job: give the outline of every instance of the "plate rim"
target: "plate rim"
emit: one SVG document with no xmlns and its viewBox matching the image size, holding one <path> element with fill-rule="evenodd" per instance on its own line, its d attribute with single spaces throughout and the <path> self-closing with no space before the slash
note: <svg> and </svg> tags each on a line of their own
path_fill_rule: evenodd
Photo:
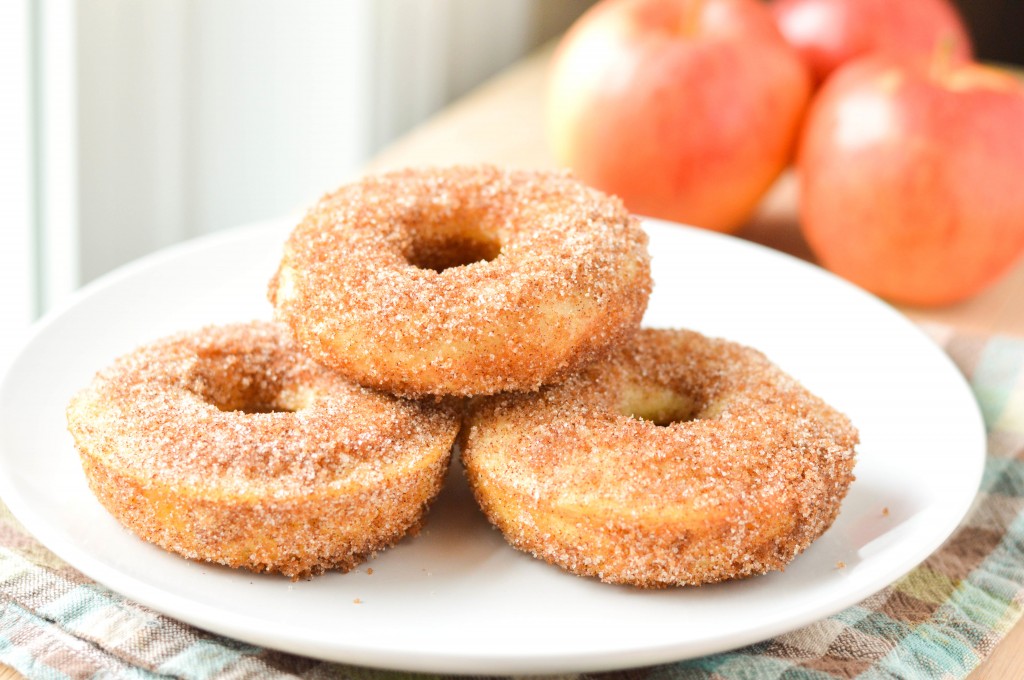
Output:
<svg viewBox="0 0 1024 680">
<path fill-rule="evenodd" d="M 615 651 L 572 657 L 534 653 L 528 660 L 511 652 L 503 658 L 437 653 L 425 659 L 421 651 L 402 653 L 383 646 L 376 651 L 390 656 L 386 665 L 363 645 L 337 648 L 345 657 L 327 656 L 314 649 L 303 650 L 303 639 L 283 631 L 287 647 L 247 628 L 244 622 L 252 618 L 214 608 L 196 608 L 191 601 L 178 606 L 164 589 L 128 575 L 128 584 L 123 583 L 125 576 L 91 553 L 60 541 L 60 530 L 38 515 L 7 475 L 0 475 L 0 497 L 33 537 L 83 574 L 132 600 L 191 625 L 251 643 L 324 660 L 392 670 L 465 673 L 533 673 L 597 671 L 676 661 L 723 651 L 782 634 L 821 619 L 864 600 L 906 574 L 936 550 L 954 532 L 968 512 L 980 486 L 987 452 L 984 421 L 968 381 L 946 352 L 916 324 L 905 317 L 895 308 L 814 264 L 771 248 L 735 237 L 658 220 L 644 218 L 645 226 L 668 230 L 685 229 L 698 238 L 724 239 L 790 266 L 795 265 L 826 276 L 856 294 L 868 296 L 887 310 L 891 317 L 933 349 L 934 357 L 947 364 L 947 372 L 956 376 L 974 405 L 972 420 L 981 445 L 976 461 L 974 493 L 953 512 L 958 518 L 946 534 L 931 541 L 920 557 L 901 566 L 899 572 L 883 583 L 866 583 L 831 602 L 829 613 L 805 612 L 780 620 L 756 633 L 736 634 L 725 645 L 707 643 L 704 651 L 679 655 L 680 642 L 625 652 Z M 218 247 L 227 242 L 280 233 L 283 242 L 289 222 L 282 218 L 244 225 L 185 241 L 138 258 L 83 286 L 59 306 L 42 317 L 32 327 L 0 377 L 1 392 L 16 364 L 42 334 L 85 300 L 163 261 L 183 257 L 195 250 Z M 0 471 L 8 467 L 5 438 L 0 436 Z"/>
</svg>

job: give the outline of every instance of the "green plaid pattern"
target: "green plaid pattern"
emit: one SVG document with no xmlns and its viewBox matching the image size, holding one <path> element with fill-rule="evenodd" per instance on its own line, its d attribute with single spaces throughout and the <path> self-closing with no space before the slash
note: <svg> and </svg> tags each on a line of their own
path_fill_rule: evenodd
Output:
<svg viewBox="0 0 1024 680">
<path fill-rule="evenodd" d="M 1024 339 L 1001 337 L 985 338 L 959 335 L 946 328 L 929 329 L 967 376 L 982 408 L 988 431 L 988 455 L 981 491 L 965 521 L 940 549 L 905 577 L 854 607 L 798 630 L 740 650 L 677 663 L 598 675 L 622 679 L 797 680 L 932 678 L 962 678 L 977 666 L 1021 617 L 1024 596 Z M 268 677 L 385 679 L 405 675 L 328 663 L 267 650 L 200 631 L 146 609 L 88 580 L 42 547 L 0 505 L 0 660 L 31 678 L 81 678 L 102 676 L 124 678 L 174 677 L 204 679 Z"/>
</svg>

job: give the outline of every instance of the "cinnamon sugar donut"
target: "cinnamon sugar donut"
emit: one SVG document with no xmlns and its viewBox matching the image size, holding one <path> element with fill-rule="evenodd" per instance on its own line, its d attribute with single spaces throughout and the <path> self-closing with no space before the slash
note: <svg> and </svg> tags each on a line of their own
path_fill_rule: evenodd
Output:
<svg viewBox="0 0 1024 680">
<path fill-rule="evenodd" d="M 587 187 L 567 174 L 506 170 L 483 166 L 392 172 L 347 185 L 322 199 L 292 232 L 268 293 L 279 319 L 290 325 L 300 346 L 314 358 L 362 384 L 405 395 L 476 395 L 508 390 L 530 390 L 559 379 L 603 353 L 633 332 L 644 312 L 651 285 L 645 234 L 619 201 Z"/>
<path fill-rule="evenodd" d="M 207 328 L 161 340 L 121 357 L 72 399 L 66 414 L 91 489 L 108 511 L 138 537 L 185 557 L 298 578 L 331 569 L 349 570 L 369 554 L 388 546 L 419 525 L 427 507 L 441 486 L 459 424 L 456 415 L 448 409 L 399 399 L 353 385 L 297 352 L 285 328 L 266 321 Z"/>
<path fill-rule="evenodd" d="M 595 576 L 603 581 L 649 587 L 710 583 L 782 569 L 833 523 L 851 480 L 858 434 L 847 418 L 810 393 L 755 350 L 688 331 L 642 330 L 628 346 L 557 385 L 533 394 L 498 395 L 478 401 L 470 408 L 460 439 L 465 470 L 479 505 L 512 545 L 576 574 Z"/>
</svg>

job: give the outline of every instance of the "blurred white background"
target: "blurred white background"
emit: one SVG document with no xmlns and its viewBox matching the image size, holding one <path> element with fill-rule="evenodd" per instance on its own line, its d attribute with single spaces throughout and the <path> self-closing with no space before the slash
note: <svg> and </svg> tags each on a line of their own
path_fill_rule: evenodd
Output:
<svg viewBox="0 0 1024 680">
<path fill-rule="evenodd" d="M 484 79 L 563 30 L 589 4 L 588 0 L 162 0 L 1 0 L 0 5 L 0 371 L 32 322 L 83 284 L 121 264 L 169 244 L 220 229 L 300 211 L 322 193 L 351 178 L 375 151 Z"/>
</svg>

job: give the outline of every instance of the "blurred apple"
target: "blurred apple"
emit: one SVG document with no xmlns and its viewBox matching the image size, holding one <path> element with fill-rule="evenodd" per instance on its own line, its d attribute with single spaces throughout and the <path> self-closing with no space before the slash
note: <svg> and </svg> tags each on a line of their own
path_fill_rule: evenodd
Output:
<svg viewBox="0 0 1024 680">
<path fill-rule="evenodd" d="M 800 185 L 800 221 L 807 241 L 824 266 L 869 290 L 894 301 L 927 306 L 950 303 L 974 295 L 1006 272 L 1024 250 L 1024 84 L 1010 73 L 974 63 L 911 62 L 877 54 L 857 60 L 838 70 L 824 85 L 808 113 L 796 168 Z"/>
<path fill-rule="evenodd" d="M 945 41 L 955 58 L 968 59 L 972 54 L 971 40 L 957 9 L 947 0 L 772 0 L 771 7 L 781 32 L 790 43 L 798 49 L 811 70 L 816 84 L 820 84 L 836 68 L 851 59 L 872 51 L 884 51 L 905 56 L 930 55 Z"/>
<path fill-rule="evenodd" d="M 602 0 L 581 17 L 562 40 L 553 58 L 545 117 L 556 161 L 573 169 L 582 180 L 602 190 L 620 196 L 632 212 L 683 222 L 725 232 L 740 226 L 791 159 L 802 116 L 810 96 L 810 78 L 797 53 L 782 38 L 766 5 L 756 0 Z"/>
</svg>

